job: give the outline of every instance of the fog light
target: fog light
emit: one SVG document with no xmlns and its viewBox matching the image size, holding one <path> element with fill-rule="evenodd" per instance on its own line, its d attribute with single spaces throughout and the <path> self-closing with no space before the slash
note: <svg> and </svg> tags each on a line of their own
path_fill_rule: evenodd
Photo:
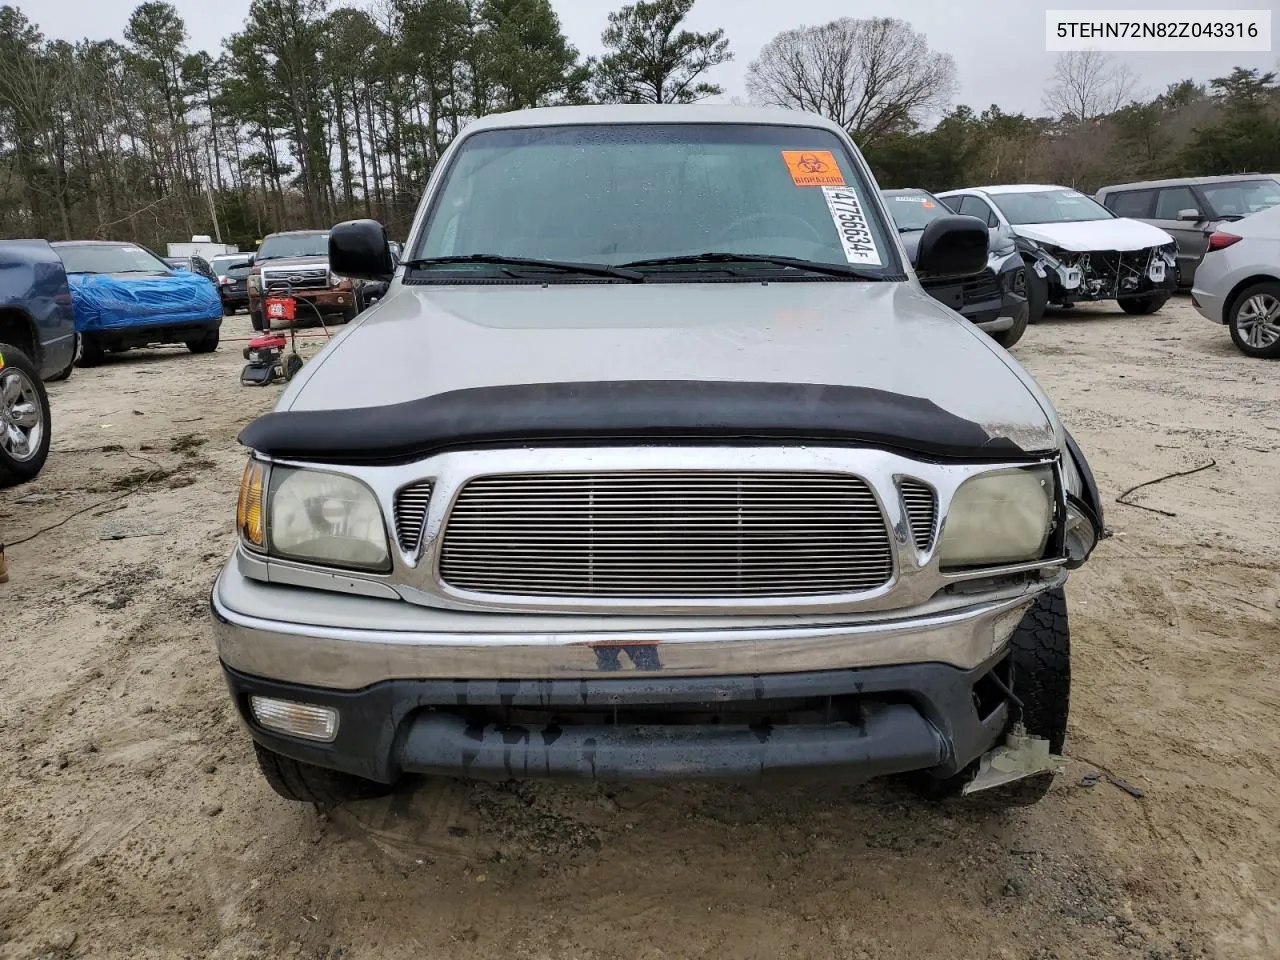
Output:
<svg viewBox="0 0 1280 960">
<path fill-rule="evenodd" d="M 324 742 L 332 742 L 336 736 L 338 725 L 338 712 L 332 708 L 262 697 L 252 696 L 250 700 L 251 711 L 258 722 L 265 728 L 297 737 Z"/>
</svg>

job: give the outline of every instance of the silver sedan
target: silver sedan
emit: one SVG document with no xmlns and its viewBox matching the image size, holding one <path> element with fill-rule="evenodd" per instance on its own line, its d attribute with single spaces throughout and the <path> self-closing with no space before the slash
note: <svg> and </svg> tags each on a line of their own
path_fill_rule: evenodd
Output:
<svg viewBox="0 0 1280 960">
<path fill-rule="evenodd" d="M 1208 319 L 1228 326 L 1233 341 L 1240 351 L 1251 357 L 1274 359 L 1280 358 L 1280 209 L 1280 205 L 1231 224 L 1210 236 L 1209 249 L 1196 273 L 1192 297 L 1196 309 Z"/>
</svg>

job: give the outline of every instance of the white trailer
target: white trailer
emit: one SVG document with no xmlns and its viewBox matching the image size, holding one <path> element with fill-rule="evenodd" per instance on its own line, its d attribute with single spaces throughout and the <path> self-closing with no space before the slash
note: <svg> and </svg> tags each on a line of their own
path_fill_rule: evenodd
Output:
<svg viewBox="0 0 1280 960">
<path fill-rule="evenodd" d="M 237 245 L 214 242 L 208 235 L 198 235 L 192 237 L 191 242 L 167 243 L 167 256 L 173 258 L 182 258 L 197 256 L 209 260 L 216 256 L 239 253 Z"/>
</svg>

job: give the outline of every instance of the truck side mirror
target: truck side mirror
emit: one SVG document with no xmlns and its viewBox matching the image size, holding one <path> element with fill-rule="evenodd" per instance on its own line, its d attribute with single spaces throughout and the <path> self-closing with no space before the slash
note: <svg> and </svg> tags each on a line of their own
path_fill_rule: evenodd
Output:
<svg viewBox="0 0 1280 960">
<path fill-rule="evenodd" d="M 244 265 L 252 267 L 256 259 L 255 255 L 249 255 L 246 260 Z"/>
<path fill-rule="evenodd" d="M 343 222 L 333 227 L 329 235 L 329 268 L 336 275 L 359 280 L 376 281 L 390 281 L 396 268 L 385 228 L 373 219 L 362 219 Z"/>
<path fill-rule="evenodd" d="M 937 217 L 927 224 L 920 238 L 916 263 L 917 271 L 932 278 L 949 278 L 970 276 L 983 270 L 987 266 L 989 233 L 985 221 L 975 217 L 962 215 Z"/>
</svg>

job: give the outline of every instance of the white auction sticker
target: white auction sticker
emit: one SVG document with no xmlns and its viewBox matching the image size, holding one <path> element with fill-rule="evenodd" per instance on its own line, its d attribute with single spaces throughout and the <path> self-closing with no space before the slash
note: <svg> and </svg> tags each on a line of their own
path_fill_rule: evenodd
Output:
<svg viewBox="0 0 1280 960">
<path fill-rule="evenodd" d="M 1259 9 L 1138 9 L 1046 10 L 1046 50 L 1052 52 L 1085 51 L 1116 52 L 1267 52 L 1272 50 L 1272 11 L 1269 3 L 1262 3 Z"/>
<path fill-rule="evenodd" d="M 846 187 L 821 187 L 841 241 L 848 263 L 879 266 L 882 262 L 860 201 L 855 192 Z"/>
</svg>

